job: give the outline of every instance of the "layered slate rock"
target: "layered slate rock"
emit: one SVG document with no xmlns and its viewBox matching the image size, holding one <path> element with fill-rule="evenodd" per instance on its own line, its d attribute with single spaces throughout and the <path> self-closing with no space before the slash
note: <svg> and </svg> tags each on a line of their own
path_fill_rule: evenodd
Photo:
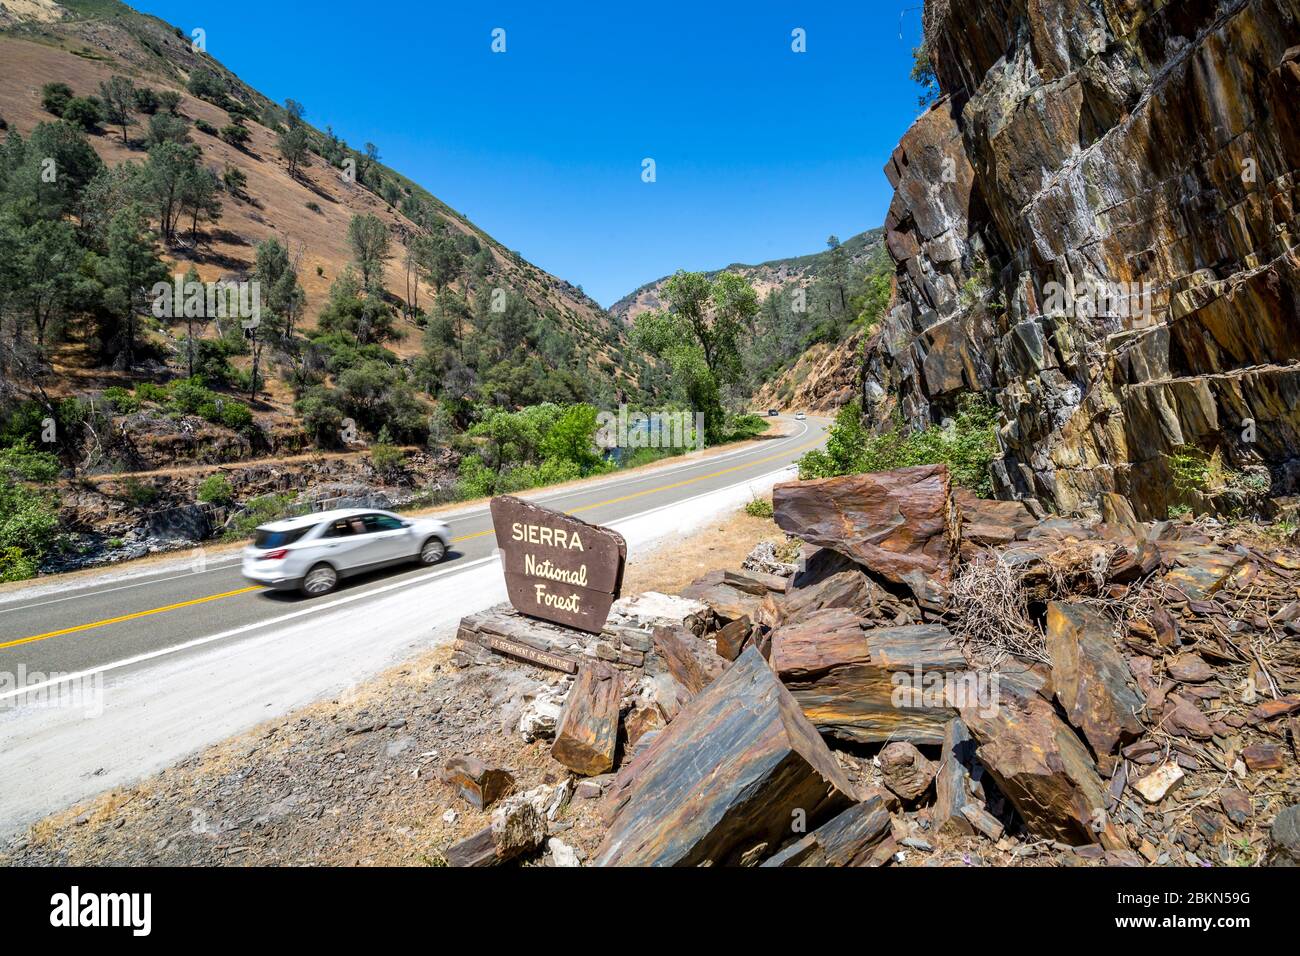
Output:
<svg viewBox="0 0 1300 956">
<path fill-rule="evenodd" d="M 621 682 L 618 670 L 599 661 L 592 661 L 579 669 L 574 685 L 570 690 L 556 732 L 556 738 L 551 750 L 552 756 L 571 770 L 586 776 L 602 774 L 613 768 L 618 735 Z"/>
<path fill-rule="evenodd" d="M 896 192 L 886 220 L 886 245 L 896 264 L 898 303 L 866 346 L 864 394 L 870 419 L 886 428 L 898 417 L 918 429 L 953 415 L 963 393 L 982 392 L 997 409 L 1000 455 L 991 472 L 998 497 L 1035 497 L 1054 512 L 1094 509 L 1111 494 L 1124 496 L 1138 519 L 1161 517 L 1178 498 L 1167 456 L 1183 447 L 1219 450 L 1234 469 L 1263 461 L 1276 471 L 1292 459 L 1300 426 L 1297 302 L 1300 298 L 1300 205 L 1294 200 L 1300 156 L 1300 20 L 1294 0 L 1182 0 L 1178 3 L 1090 2 L 1083 0 L 932 0 L 925 4 L 925 43 L 944 96 L 908 130 L 885 169 Z M 1101 283 L 1114 295 L 1073 301 Z"/>
<path fill-rule="evenodd" d="M 1075 845 L 1101 843 L 1106 849 L 1124 849 L 1124 843 L 1106 817 L 1104 788 L 1088 749 L 1069 726 L 1059 719 L 1050 703 L 1036 696 L 1003 695 L 999 707 L 962 706 L 961 717 L 978 744 L 977 757 L 1035 836 Z"/>
<path fill-rule="evenodd" d="M 814 828 L 854 802 L 853 789 L 816 731 L 755 648 L 750 648 L 720 677 L 704 690 L 636 757 L 616 782 L 616 814 L 595 858 L 596 865 L 729 865 L 764 848 L 776 848 L 794 835 L 792 824 L 799 819 Z"/>
<path fill-rule="evenodd" d="M 919 602 L 928 607 L 941 607 L 953 575 L 960 542 L 960 521 L 952 493 L 948 471 L 945 465 L 926 465 L 890 471 L 777 484 L 773 498 L 775 522 L 786 532 L 798 535 L 802 540 L 838 551 L 886 579 L 910 587 Z"/>
<path fill-rule="evenodd" d="M 956 715 L 939 684 L 952 676 L 967 679 L 966 662 L 952 635 L 941 624 L 915 625 L 896 628 L 871 628 L 849 610 L 836 608 L 813 612 L 794 623 L 780 627 L 772 635 L 771 664 L 817 729 L 841 739 L 865 743 L 904 741 L 919 744 L 940 744 L 948 721 Z"/>
<path fill-rule="evenodd" d="M 964 835 L 974 832 L 972 825 L 963 812 L 966 807 L 980 808 L 980 804 L 975 798 L 976 785 L 971 770 L 974 765 L 976 746 L 964 724 L 959 718 L 953 718 L 945 728 L 942 750 L 935 782 L 936 800 L 931 812 L 931 824 L 937 832 Z"/>
<path fill-rule="evenodd" d="M 1113 643 L 1111 621 L 1085 605 L 1063 602 L 1050 602 L 1047 613 L 1046 644 L 1052 663 L 1052 684 L 1056 697 L 1071 723 L 1080 730 L 1097 755 L 1112 754 L 1122 745 L 1137 739 L 1145 731 L 1138 714 L 1145 706 L 1145 699 L 1129 683 L 1131 676 L 1128 666 Z"/>
<path fill-rule="evenodd" d="M 877 795 L 851 807 L 762 863 L 763 867 L 819 867 L 880 865 L 887 857 L 892 844 L 889 812 Z"/>
</svg>

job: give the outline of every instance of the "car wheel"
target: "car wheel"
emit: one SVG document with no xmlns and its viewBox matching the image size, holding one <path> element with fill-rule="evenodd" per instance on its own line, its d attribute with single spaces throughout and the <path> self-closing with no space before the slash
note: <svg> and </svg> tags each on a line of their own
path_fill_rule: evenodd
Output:
<svg viewBox="0 0 1300 956">
<path fill-rule="evenodd" d="M 419 561 L 424 565 L 436 565 L 445 558 L 447 551 L 447 546 L 441 538 L 434 536 L 425 541 L 419 553 Z"/>
<path fill-rule="evenodd" d="M 320 596 L 329 593 L 337 586 L 338 576 L 334 568 L 327 564 L 321 563 L 312 567 L 303 579 L 302 588 L 303 593 L 310 597 Z"/>
</svg>

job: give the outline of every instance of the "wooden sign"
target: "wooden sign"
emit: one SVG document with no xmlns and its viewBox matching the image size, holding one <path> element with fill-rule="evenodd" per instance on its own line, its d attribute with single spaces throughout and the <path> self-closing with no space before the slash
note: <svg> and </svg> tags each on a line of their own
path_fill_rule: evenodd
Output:
<svg viewBox="0 0 1300 956">
<path fill-rule="evenodd" d="M 626 558 L 626 542 L 618 533 L 512 496 L 492 498 L 490 507 L 511 603 L 518 612 L 591 633 L 600 633 L 613 602 L 619 597 Z"/>
</svg>

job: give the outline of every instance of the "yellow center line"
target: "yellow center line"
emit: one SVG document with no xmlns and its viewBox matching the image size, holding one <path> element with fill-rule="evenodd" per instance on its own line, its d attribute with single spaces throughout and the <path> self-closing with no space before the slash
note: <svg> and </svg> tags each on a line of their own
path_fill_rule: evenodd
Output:
<svg viewBox="0 0 1300 956">
<path fill-rule="evenodd" d="M 264 589 L 260 584 L 235 590 L 152 609 L 27 637 L 0 644 L 0 650 L 78 632 L 210 602 Z M 689 485 L 789 456 L 820 444 L 820 439 L 790 450 L 681 481 L 575 508 L 569 514 L 590 510 Z M 453 538 L 453 544 L 492 534 L 493 528 Z"/>
<path fill-rule="evenodd" d="M 0 650 L 43 640 L 54 637 L 136 619 L 151 615 L 218 600 L 254 591 L 265 590 L 259 584 L 231 591 L 148 610 L 133 613 L 113 618 L 53 631 L 0 644 Z"/>
</svg>

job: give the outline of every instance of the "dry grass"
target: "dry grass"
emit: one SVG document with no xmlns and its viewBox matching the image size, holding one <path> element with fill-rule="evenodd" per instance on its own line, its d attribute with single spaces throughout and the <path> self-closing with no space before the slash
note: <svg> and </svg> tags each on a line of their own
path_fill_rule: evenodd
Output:
<svg viewBox="0 0 1300 956">
<path fill-rule="evenodd" d="M 1028 613 L 1028 596 L 1021 574 L 1010 566 L 999 552 L 987 551 L 963 566 L 953 584 L 952 601 L 957 621 L 954 631 L 980 661 L 996 667 L 1011 655 L 1051 664 L 1043 636 Z"/>
<path fill-rule="evenodd" d="M 758 518 L 747 515 L 742 509 L 716 520 L 705 528 L 685 539 L 670 539 L 630 565 L 625 576 L 623 594 L 632 594 L 651 590 L 663 593 L 675 593 L 705 573 L 719 568 L 738 569 L 745 558 L 759 541 L 770 540 L 779 544 L 785 542 L 785 535 L 770 518 Z"/>
</svg>

